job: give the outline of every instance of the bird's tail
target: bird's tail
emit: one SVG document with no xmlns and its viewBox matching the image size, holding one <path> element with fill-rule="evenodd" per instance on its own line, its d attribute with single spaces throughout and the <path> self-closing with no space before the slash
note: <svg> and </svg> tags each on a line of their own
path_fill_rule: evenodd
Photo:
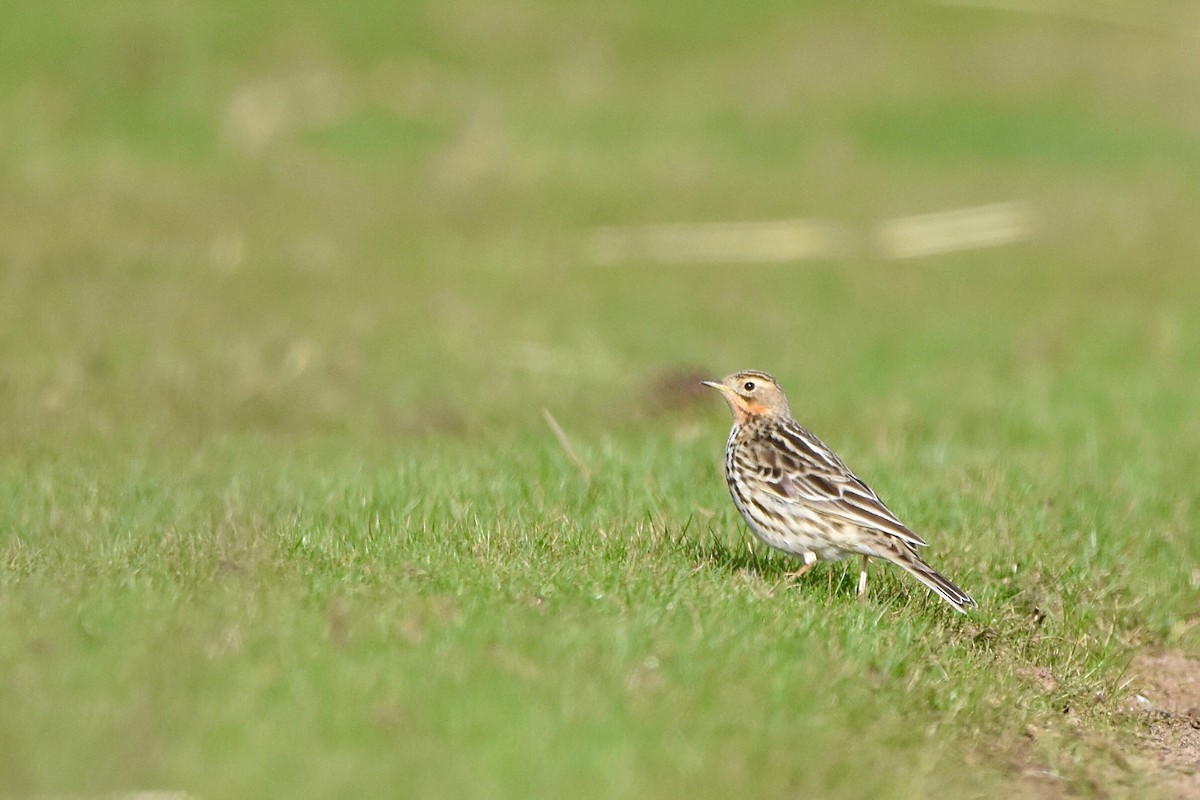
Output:
<svg viewBox="0 0 1200 800">
<path fill-rule="evenodd" d="M 958 611 L 965 614 L 969 608 L 974 608 L 978 605 L 973 598 L 951 581 L 924 562 L 918 554 L 907 547 L 899 548 L 902 552 L 895 562 L 941 597 Z"/>
</svg>

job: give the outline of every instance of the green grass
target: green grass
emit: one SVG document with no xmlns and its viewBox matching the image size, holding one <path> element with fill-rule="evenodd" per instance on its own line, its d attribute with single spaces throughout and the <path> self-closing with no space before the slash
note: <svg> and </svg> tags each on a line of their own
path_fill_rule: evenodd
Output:
<svg viewBox="0 0 1200 800">
<path fill-rule="evenodd" d="M 1140 722 L 1121 712 L 1127 665 L 1142 648 L 1200 649 L 1196 623 L 1200 365 L 1199 152 L 1189 100 L 1200 88 L 1188 39 L 1156 28 L 918 4 L 858 13 L 830 5 L 463 3 L 169 8 L 43 3 L 12 11 L 0 72 L 0 797 L 182 788 L 200 797 L 830 797 L 1145 795 L 1159 784 L 1127 750 Z M 725 493 L 719 462 L 729 420 L 719 398 L 661 389 L 680 370 L 716 377 L 742 367 L 776 373 L 797 411 L 931 544 L 929 559 L 977 597 L 981 609 L 961 618 L 894 569 L 873 567 L 869 602 L 855 600 L 853 565 L 826 565 L 792 586 L 789 560 L 751 544 Z M 1010 199 L 1031 204 L 1038 234 L 1022 245 L 889 264 L 864 249 L 845 260 L 783 265 L 591 267 L 583 243 L 594 225 L 814 216 L 840 221 L 865 236 L 883 218 Z M 541 408 L 553 411 L 591 471 L 583 478 L 542 422 Z"/>
</svg>

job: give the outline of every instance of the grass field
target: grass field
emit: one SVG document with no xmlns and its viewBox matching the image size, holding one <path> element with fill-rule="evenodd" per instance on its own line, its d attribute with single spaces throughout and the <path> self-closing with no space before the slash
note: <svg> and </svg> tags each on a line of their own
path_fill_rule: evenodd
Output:
<svg viewBox="0 0 1200 800">
<path fill-rule="evenodd" d="M 1054 16 L 907 2 L 849 12 L 837 4 L 552 3 L 267 3 L 25 3 L 6 10 L 0 87 L 0 797 L 95 796 L 157 788 L 204 797 L 966 797 L 1151 796 L 1168 791 L 1133 746 L 1145 723 L 1125 710 L 1134 654 L 1165 649 L 1200 656 L 1200 489 L 1200 182 L 1200 22 L 1189 4 L 1062 4 Z M 751 544 L 719 475 L 729 413 L 694 382 L 748 367 L 776 374 L 797 413 L 930 542 L 929 560 L 976 596 L 980 610 L 961 618 L 896 570 L 874 566 L 868 603 L 854 599 L 854 565 L 824 566 L 793 586 L 788 559 Z M 833 219 L 856 237 L 845 257 L 786 264 L 591 265 L 585 242 L 596 226 L 793 218 Z M 1002 201 L 1028 204 L 1036 234 L 1022 244 L 890 262 L 872 250 L 870 232 L 884 219 Z M 578 469 L 544 423 L 542 408 L 560 421 L 587 472 Z"/>
</svg>

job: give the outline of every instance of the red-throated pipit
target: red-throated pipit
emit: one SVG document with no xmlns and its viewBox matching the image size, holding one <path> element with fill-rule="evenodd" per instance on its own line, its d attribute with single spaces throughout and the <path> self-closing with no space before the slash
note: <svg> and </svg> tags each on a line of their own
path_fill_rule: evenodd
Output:
<svg viewBox="0 0 1200 800">
<path fill-rule="evenodd" d="M 856 476 L 833 451 L 792 417 L 785 395 L 772 376 L 754 370 L 703 383 L 722 392 L 733 414 L 734 424 L 727 443 L 725 463 L 726 477 L 732 499 L 754 534 L 766 544 L 802 559 L 804 563 L 793 575 L 802 576 L 819 561 L 836 561 L 854 553 L 863 556 L 857 594 L 865 594 L 868 559 L 873 556 L 897 564 L 961 612 L 977 605 L 969 595 L 925 563 L 915 550 L 927 543 L 897 519 L 871 488 Z"/>
</svg>

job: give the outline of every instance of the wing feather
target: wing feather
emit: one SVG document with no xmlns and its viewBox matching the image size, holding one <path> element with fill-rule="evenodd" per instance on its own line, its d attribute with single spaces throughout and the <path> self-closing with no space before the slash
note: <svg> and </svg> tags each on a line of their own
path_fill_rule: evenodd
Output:
<svg viewBox="0 0 1200 800">
<path fill-rule="evenodd" d="M 753 452 L 745 462 L 756 465 L 764 487 L 786 502 L 803 503 L 821 512 L 867 529 L 872 529 L 895 537 L 914 547 L 926 546 L 926 542 L 898 519 L 871 488 L 849 470 L 839 457 L 814 435 L 797 425 L 777 427 L 745 443 Z"/>
</svg>

